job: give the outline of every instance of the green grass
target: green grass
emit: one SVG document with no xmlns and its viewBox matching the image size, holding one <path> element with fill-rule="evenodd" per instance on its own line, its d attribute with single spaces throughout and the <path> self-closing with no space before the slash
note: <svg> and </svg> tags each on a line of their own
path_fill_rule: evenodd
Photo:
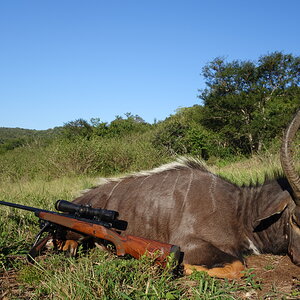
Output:
<svg viewBox="0 0 300 300">
<path fill-rule="evenodd" d="M 76 259 L 68 258 L 63 255 L 52 255 L 34 265 L 25 264 L 18 267 L 17 280 L 21 290 L 26 290 L 31 289 L 30 296 L 31 299 L 80 299 L 84 300 L 95 299 L 212 299 L 238 299 L 238 295 L 257 288 L 251 281 L 247 280 L 238 282 L 232 281 L 223 281 L 212 278 L 202 272 L 194 272 L 191 276 L 179 278 L 175 278 L 170 267 L 162 269 L 150 259 L 145 257 L 140 260 L 130 259 L 120 259 L 109 253 L 97 249 L 93 249 L 87 254 L 81 255 Z"/>
<path fill-rule="evenodd" d="M 36 293 L 39 297 L 43 294 L 55 294 L 55 299 L 152 299 L 174 299 L 169 295 L 177 295 L 180 291 L 172 277 L 169 269 L 162 270 L 150 260 L 146 258 L 141 260 L 127 259 L 118 259 L 106 252 L 97 250 L 92 250 L 87 255 L 83 255 L 76 259 L 67 258 L 61 255 L 53 256 L 39 264 L 24 269 L 20 274 L 20 280 L 27 284 L 34 285 L 38 284 Z"/>
<path fill-rule="evenodd" d="M 48 181 L 57 178 L 83 175 L 96 176 L 94 175 L 110 176 L 125 172 L 131 172 L 139 170 L 152 168 L 165 162 L 169 159 L 164 151 L 153 146 L 150 141 L 150 137 L 146 133 L 142 135 L 132 135 L 116 139 L 96 137 L 90 140 L 79 138 L 72 140 L 54 140 L 47 146 L 32 144 L 22 148 L 17 148 L 0 155 L 0 181 L 17 183 L 26 180 L 40 179 Z"/>
<path fill-rule="evenodd" d="M 266 178 L 273 178 L 277 174 L 282 174 L 279 158 L 279 156 L 270 153 L 266 155 L 257 155 L 249 159 L 242 159 L 236 163 L 228 164 L 222 167 L 218 167 L 216 166 L 212 167 L 212 170 L 230 181 L 240 185 L 255 183 L 263 183 Z"/>
</svg>

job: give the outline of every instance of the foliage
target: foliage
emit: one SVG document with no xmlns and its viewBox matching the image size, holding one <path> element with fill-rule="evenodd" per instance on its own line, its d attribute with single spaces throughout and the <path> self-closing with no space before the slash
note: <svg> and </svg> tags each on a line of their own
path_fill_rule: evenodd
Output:
<svg viewBox="0 0 300 300">
<path fill-rule="evenodd" d="M 115 120 L 111 122 L 109 128 L 108 133 L 107 133 L 109 137 L 118 137 L 126 135 L 130 133 L 140 133 L 145 132 L 151 128 L 151 125 L 145 122 L 142 118 L 137 115 L 135 115 L 135 116 L 130 113 L 125 113 L 126 119 L 123 118 L 119 116 L 117 116 Z"/>
<path fill-rule="evenodd" d="M 185 142 L 186 134 L 189 129 L 189 125 L 183 122 L 175 117 L 170 117 L 168 120 L 160 124 L 153 139 L 154 146 L 159 147 L 164 146 L 170 155 L 179 154 L 187 154 L 187 149 L 184 142 Z"/>
<path fill-rule="evenodd" d="M 55 129 L 41 130 L 35 130 L 19 128 L 12 128 L 0 127 L 0 144 L 4 143 L 12 139 L 20 139 L 38 137 L 42 137 L 53 136 L 59 133 L 60 129 L 59 127 L 53 128 Z"/>
<path fill-rule="evenodd" d="M 72 139 L 80 137 L 84 138 L 88 140 L 94 137 L 104 137 L 115 138 L 135 133 L 140 133 L 145 132 L 151 128 L 151 125 L 145 122 L 142 118 L 137 115 L 134 116 L 130 113 L 125 113 L 126 118 L 118 116 L 109 124 L 105 122 L 101 122 L 100 118 L 92 118 L 89 122 L 83 119 L 79 119 L 66 123 L 63 128 L 62 136 L 67 139 Z"/>
<path fill-rule="evenodd" d="M 10 128 L 0 127 L 0 154 L 4 153 L 10 150 L 30 144 L 35 143 L 42 143 L 45 145 L 49 143 L 53 139 L 58 136 L 59 136 L 61 128 L 57 127 L 53 129 L 43 130 L 34 130 L 18 128 Z"/>
<path fill-rule="evenodd" d="M 253 153 L 260 150 L 274 138 L 279 135 L 290 119 L 293 112 L 299 107 L 300 101 L 300 57 L 295 57 L 290 54 L 284 54 L 280 52 L 276 52 L 260 57 L 257 63 L 249 61 L 237 61 L 227 62 L 221 58 L 217 58 L 208 64 L 203 69 L 203 75 L 206 80 L 207 88 L 201 92 L 200 97 L 204 102 L 203 118 L 201 123 L 208 129 L 218 133 L 223 141 L 225 147 L 228 145 L 237 151 L 246 154 Z"/>
<path fill-rule="evenodd" d="M 120 173 L 133 172 L 142 169 L 149 169 L 169 160 L 167 155 L 163 150 L 155 148 L 150 141 L 150 136 L 146 133 L 126 136 L 118 139 L 114 138 L 108 138 L 94 137 L 89 140 L 79 137 L 71 139 L 55 140 L 47 146 L 35 145 L 15 149 L 4 154 L 0 155 L 0 181 L 7 181 L 30 180 L 36 178 L 42 178 L 49 180 L 62 177 L 68 175 L 96 174 L 104 176 L 110 176 Z"/>
<path fill-rule="evenodd" d="M 18 147 L 20 147 L 26 144 L 26 140 L 23 138 L 11 138 L 1 144 L 0 145 L 0 153 L 4 153 L 10 150 L 12 150 Z"/>
<path fill-rule="evenodd" d="M 66 123 L 63 127 L 62 135 L 67 139 L 75 139 L 79 137 L 81 137 L 89 139 L 92 137 L 93 133 L 93 127 L 86 120 L 82 119 L 77 119 L 77 120 Z"/>
<path fill-rule="evenodd" d="M 193 107 L 178 109 L 176 114 L 166 119 L 165 121 L 158 124 L 152 140 L 155 147 L 164 147 L 170 155 L 192 155 L 200 157 L 207 160 L 208 159 L 216 156 L 221 157 L 227 157 L 231 155 L 231 148 L 224 148 L 221 142 L 218 134 L 208 130 L 200 124 L 203 117 L 204 107 L 195 104 Z"/>
</svg>

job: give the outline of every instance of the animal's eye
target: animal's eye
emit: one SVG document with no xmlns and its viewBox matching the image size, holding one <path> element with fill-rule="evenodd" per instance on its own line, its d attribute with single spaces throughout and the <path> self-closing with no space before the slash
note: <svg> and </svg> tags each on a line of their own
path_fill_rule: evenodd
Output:
<svg viewBox="0 0 300 300">
<path fill-rule="evenodd" d="M 300 225 L 299 221 L 294 214 L 292 217 L 292 223 L 296 226 L 300 227 Z"/>
</svg>

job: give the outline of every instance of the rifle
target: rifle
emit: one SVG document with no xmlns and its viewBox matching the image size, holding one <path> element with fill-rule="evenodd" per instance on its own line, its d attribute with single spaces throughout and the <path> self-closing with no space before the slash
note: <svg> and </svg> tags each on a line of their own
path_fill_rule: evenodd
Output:
<svg viewBox="0 0 300 300">
<path fill-rule="evenodd" d="M 172 253 L 176 261 L 179 262 L 180 250 L 178 246 L 153 240 L 131 235 L 122 235 L 116 230 L 125 230 L 127 226 L 127 222 L 122 220 L 118 220 L 118 212 L 113 210 L 99 209 L 84 205 L 79 205 L 63 200 L 57 200 L 55 206 L 56 209 L 65 213 L 60 213 L 41 209 L 22 205 L 3 201 L 0 201 L 0 204 L 3 205 L 33 212 L 40 219 L 41 225 L 41 230 L 37 235 L 34 243 L 27 257 L 30 262 L 34 262 L 34 258 L 38 255 L 50 239 L 57 233 L 68 230 L 110 242 L 115 246 L 117 256 L 123 256 L 128 254 L 137 259 L 145 254 L 154 257 L 158 263 L 165 265 L 167 257 Z M 44 232 L 52 233 L 42 240 L 41 237 Z"/>
</svg>

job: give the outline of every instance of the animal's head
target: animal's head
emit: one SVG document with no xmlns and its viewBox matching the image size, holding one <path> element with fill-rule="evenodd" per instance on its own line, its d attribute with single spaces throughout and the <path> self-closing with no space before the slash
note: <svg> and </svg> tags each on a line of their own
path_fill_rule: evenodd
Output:
<svg viewBox="0 0 300 300">
<path fill-rule="evenodd" d="M 292 151 L 292 142 L 295 137 L 296 133 L 300 126 L 300 109 L 299 109 L 289 126 L 288 126 L 283 139 L 280 155 L 282 167 L 285 174 L 290 184 L 293 191 L 293 197 L 295 204 L 294 206 L 289 208 L 290 214 L 289 212 L 288 229 L 288 236 L 287 236 L 289 243 L 288 249 L 288 253 L 292 260 L 296 265 L 300 266 L 300 178 L 299 174 L 296 170 L 293 162 Z"/>
</svg>

